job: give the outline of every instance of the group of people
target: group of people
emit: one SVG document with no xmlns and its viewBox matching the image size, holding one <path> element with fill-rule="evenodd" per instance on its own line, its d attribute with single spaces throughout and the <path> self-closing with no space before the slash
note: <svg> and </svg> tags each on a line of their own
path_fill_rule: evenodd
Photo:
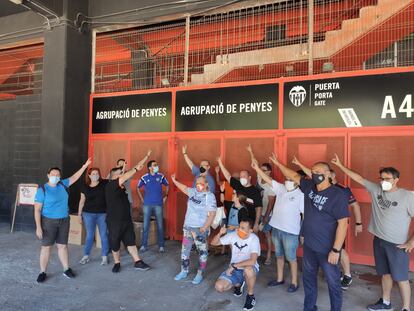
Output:
<svg viewBox="0 0 414 311">
<path fill-rule="evenodd" d="M 210 162 L 206 160 L 201 161 L 199 167 L 192 162 L 184 145 L 181 152 L 194 177 L 194 183 L 189 187 L 177 180 L 175 174 L 171 175 L 171 179 L 177 188 L 188 196 L 187 206 L 183 228 L 180 272 L 173 278 L 177 281 L 185 280 L 189 275 L 190 257 L 193 246 L 197 249 L 199 260 L 198 269 L 191 283 L 196 285 L 202 283 L 209 254 L 209 245 L 220 246 L 223 253 L 230 245 L 231 257 L 230 262 L 215 282 L 215 288 L 219 293 L 233 289 L 235 297 L 243 296 L 245 286 L 247 293 L 243 310 L 252 310 L 256 303 L 254 290 L 259 271 L 258 259 L 261 254 L 259 232 L 263 233 L 264 242 L 267 247 L 264 263 L 270 264 L 273 243 L 276 257 L 276 276 L 267 283 L 269 287 L 285 285 L 284 265 L 287 260 L 290 270 L 290 280 L 286 289 L 288 293 L 295 293 L 299 287 L 297 259 L 296 255 L 299 244 L 303 243 L 303 265 L 302 282 L 305 294 L 303 311 L 316 311 L 318 269 L 322 269 L 329 291 L 331 311 L 341 310 L 343 293 L 352 283 L 349 257 L 345 249 L 345 240 L 350 220 L 349 206 L 353 210 L 355 222 L 352 226 L 356 237 L 363 229 L 360 207 L 350 189 L 337 182 L 335 172 L 327 162 L 317 162 L 310 169 L 294 157 L 292 163 L 301 170 L 293 170 L 281 163 L 275 154 L 268 158 L 286 179 L 281 183 L 272 178 L 272 165 L 268 163 L 259 164 L 250 145 L 246 148 L 251 157 L 251 167 L 257 174 L 257 185 L 252 185 L 252 175 L 249 168 L 231 174 L 222 162 L 221 157 L 217 158 L 216 177 L 212 177 Z M 146 251 L 150 218 L 154 212 L 157 222 L 159 251 L 164 253 L 163 206 L 169 191 L 168 181 L 164 175 L 160 174 L 158 165 L 154 160 L 148 161 L 151 151 L 129 171 L 125 170 L 126 162 L 118 163 L 111 171 L 109 180 L 102 179 L 98 168 L 89 168 L 79 204 L 79 211 L 87 231 L 84 253 L 80 263 L 88 263 L 96 226 L 98 226 L 102 241 L 102 265 L 108 264 L 108 253 L 111 248 L 114 262 L 113 272 L 120 272 L 120 243 L 123 242 L 134 261 L 135 268 L 146 271 L 150 268 L 138 255 L 131 216 L 128 180 L 147 163 L 148 173 L 142 176 L 138 184 L 138 192 L 144 213 L 144 232 L 140 252 Z M 368 230 L 374 237 L 373 245 L 376 271 L 382 278 L 382 294 L 378 301 L 368 306 L 368 311 L 393 310 L 391 303 L 391 291 L 394 281 L 398 283 L 402 300 L 402 311 L 410 311 L 411 288 L 408 280 L 409 266 L 409 254 L 414 247 L 414 237 L 408 237 L 411 220 L 414 215 L 414 193 L 397 186 L 401 174 L 393 167 L 382 168 L 379 172 L 380 183 L 370 182 L 345 166 L 336 154 L 331 163 L 353 180 L 366 188 L 372 198 L 372 212 Z M 60 168 L 51 168 L 48 173 L 48 183 L 38 188 L 35 201 L 36 234 L 42 241 L 38 282 L 46 281 L 46 270 L 51 248 L 56 242 L 65 277 L 75 277 L 68 264 L 67 246 L 69 226 L 67 202 L 68 198 L 68 187 L 78 180 L 90 164 L 89 160 L 71 178 L 60 180 Z M 224 207 L 226 216 L 218 230 L 210 236 L 218 207 L 215 190 L 219 188 L 219 201 Z M 143 186 L 146 192 L 143 197 L 140 190 Z M 342 275 L 339 264 L 344 268 Z M 226 180 L 220 180 L 221 174 Z"/>
</svg>

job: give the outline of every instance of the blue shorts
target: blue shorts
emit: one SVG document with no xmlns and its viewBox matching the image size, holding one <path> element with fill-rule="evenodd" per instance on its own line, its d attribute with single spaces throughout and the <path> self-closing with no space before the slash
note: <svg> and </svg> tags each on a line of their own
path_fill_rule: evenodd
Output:
<svg viewBox="0 0 414 311">
<path fill-rule="evenodd" d="M 285 257 L 287 261 L 296 261 L 296 257 L 297 249 L 299 245 L 299 236 L 274 228 L 272 230 L 272 237 L 273 243 L 275 247 L 275 253 L 276 257 Z"/>
<path fill-rule="evenodd" d="M 272 229 L 271 225 L 268 223 L 263 227 L 262 232 L 265 233 L 270 232 Z M 261 215 L 260 223 L 264 223 L 263 222 L 264 217 L 262 216 Z"/>
<path fill-rule="evenodd" d="M 234 286 L 239 286 L 245 281 L 244 274 L 244 270 L 242 269 L 236 269 L 232 272 L 231 276 L 228 276 L 225 270 L 219 277 L 219 279 L 224 279 L 228 281 Z M 260 271 L 254 266 L 253 268 L 256 273 L 256 277 L 258 273 Z"/>
<path fill-rule="evenodd" d="M 375 263 L 376 270 L 378 275 L 383 276 L 381 275 L 391 274 L 393 280 L 397 282 L 406 281 L 408 280 L 409 268 L 409 253 L 406 253 L 403 249 L 399 249 L 396 244 L 386 241 L 377 237 L 374 237 L 373 244 Z"/>
</svg>

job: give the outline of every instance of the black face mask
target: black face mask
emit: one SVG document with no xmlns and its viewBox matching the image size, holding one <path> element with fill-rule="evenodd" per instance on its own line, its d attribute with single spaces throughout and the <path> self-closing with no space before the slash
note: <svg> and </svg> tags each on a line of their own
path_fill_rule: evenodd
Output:
<svg viewBox="0 0 414 311">
<path fill-rule="evenodd" d="M 206 170 L 204 167 L 200 167 L 200 173 L 205 173 L 206 171 Z"/>
<path fill-rule="evenodd" d="M 324 174 L 318 174 L 312 173 L 312 181 L 317 185 L 321 183 L 325 180 L 325 178 Z"/>
</svg>

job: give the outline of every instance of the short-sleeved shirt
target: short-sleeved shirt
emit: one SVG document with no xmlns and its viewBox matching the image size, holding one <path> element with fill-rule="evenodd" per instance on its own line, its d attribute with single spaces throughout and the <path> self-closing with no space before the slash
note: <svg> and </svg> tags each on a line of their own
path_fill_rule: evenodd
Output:
<svg viewBox="0 0 414 311">
<path fill-rule="evenodd" d="M 269 223 L 272 227 L 295 235 L 299 235 L 301 227 L 301 213 L 304 213 L 304 195 L 301 190 L 297 188 L 291 191 L 287 191 L 285 185 L 273 180 L 272 183 L 272 188 L 276 196 L 276 201 L 274 207 L 272 216 Z"/>
<path fill-rule="evenodd" d="M 41 215 L 48 218 L 57 219 L 67 218 L 69 214 L 68 205 L 68 197 L 69 197 L 67 189 L 70 184 L 69 178 L 60 181 L 56 186 L 52 187 L 47 183 L 42 187 L 38 187 L 34 202 L 42 204 L 42 208 Z"/>
<path fill-rule="evenodd" d="M 371 233 L 379 238 L 392 243 L 399 244 L 403 244 L 407 242 L 412 217 L 414 217 L 414 194 L 406 189 L 399 188 L 395 191 L 383 191 L 380 185 L 364 179 L 364 185 L 370 194 L 372 202 L 372 212 L 370 222 L 368 229 Z"/>
<path fill-rule="evenodd" d="M 350 188 L 346 186 L 342 185 L 338 183 L 337 183 L 333 185 L 343 190 L 347 195 L 349 198 L 348 204 L 350 205 L 356 202 L 357 202 L 355 197 L 352 192 Z"/>
<path fill-rule="evenodd" d="M 301 178 L 300 187 L 304 195 L 304 219 L 301 232 L 304 237 L 305 246 L 318 253 L 328 254 L 332 249 L 335 239 L 338 220 L 349 217 L 348 203 L 349 199 L 345 192 L 337 187 L 331 186 L 322 191 L 318 191 L 315 183 L 311 180 Z"/>
<path fill-rule="evenodd" d="M 148 173 L 143 175 L 140 180 L 137 187 L 140 188 L 145 185 L 144 205 L 159 205 L 157 206 L 163 205 L 163 198 L 162 185 L 169 186 L 168 182 L 164 175 L 159 173 L 155 173 L 154 175 Z"/>
<path fill-rule="evenodd" d="M 184 226 L 187 227 L 200 228 L 204 226 L 206 222 L 209 212 L 215 212 L 217 208 L 216 198 L 214 194 L 210 192 L 200 192 L 193 188 L 188 188 L 188 196 L 187 209 L 185 217 Z"/>
<path fill-rule="evenodd" d="M 261 189 L 262 199 L 263 208 L 262 209 L 262 216 L 265 216 L 268 206 L 269 202 L 269 196 L 274 197 L 275 195 L 275 193 L 272 188 L 268 183 L 263 184 L 259 182 L 257 185 Z"/>
<path fill-rule="evenodd" d="M 210 191 L 210 192 L 215 193 L 215 181 L 213 177 L 207 171 L 206 177 L 205 175 Z M 195 187 L 197 178 L 200 177 L 201 172 L 199 167 L 195 165 L 193 165 L 192 169 L 192 173 L 195 178 L 193 183 L 193 187 Z"/>
<path fill-rule="evenodd" d="M 107 222 L 131 222 L 130 205 L 128 200 L 128 196 L 124 187 L 119 187 L 119 178 L 114 180 L 110 180 L 107 184 L 105 188 L 105 194 L 107 210 Z"/>
<path fill-rule="evenodd" d="M 259 238 L 254 233 L 250 233 L 249 237 L 246 239 L 242 239 L 238 236 L 237 232 L 228 233 L 220 238 L 220 243 L 223 245 L 231 245 L 232 251 L 231 263 L 236 264 L 250 259 L 252 253 L 256 253 L 259 257 L 261 252 Z M 256 260 L 254 265 L 259 271 L 259 266 Z"/>
<path fill-rule="evenodd" d="M 81 189 L 81 193 L 85 194 L 85 203 L 83 208 L 83 212 L 94 213 L 106 213 L 106 209 L 105 188 L 108 181 L 106 180 L 101 180 L 94 188 L 89 185 L 84 184 L 83 188 Z"/>
<path fill-rule="evenodd" d="M 249 212 L 249 217 L 254 220 L 256 219 L 256 208 L 258 207 L 262 207 L 263 205 L 260 191 L 254 186 L 252 185 L 248 187 L 246 187 L 242 186 L 239 180 L 235 178 L 231 177 L 230 182 L 231 187 L 235 190 L 244 194 L 247 198 L 246 206 Z"/>
</svg>

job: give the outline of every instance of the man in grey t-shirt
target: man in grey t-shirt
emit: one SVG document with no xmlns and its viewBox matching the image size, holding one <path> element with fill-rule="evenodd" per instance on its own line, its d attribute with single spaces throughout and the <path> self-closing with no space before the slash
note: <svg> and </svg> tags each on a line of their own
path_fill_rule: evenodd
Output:
<svg viewBox="0 0 414 311">
<path fill-rule="evenodd" d="M 391 292 L 394 280 L 398 283 L 403 304 L 402 311 L 410 311 L 411 288 L 408 280 L 409 262 L 409 254 L 414 247 L 414 236 L 410 238 L 408 237 L 412 217 L 414 217 L 414 194 L 410 191 L 397 187 L 400 175 L 399 171 L 392 167 L 383 168 L 379 171 L 381 180 L 380 184 L 372 183 L 344 166 L 337 156 L 331 161 L 336 165 L 353 180 L 364 186 L 371 195 L 372 203 L 372 214 L 368 230 L 374 235 L 373 245 L 376 269 L 378 274 L 382 276 L 382 297 L 375 303 L 368 306 L 368 310 L 392 310 L 390 299 Z"/>
</svg>

